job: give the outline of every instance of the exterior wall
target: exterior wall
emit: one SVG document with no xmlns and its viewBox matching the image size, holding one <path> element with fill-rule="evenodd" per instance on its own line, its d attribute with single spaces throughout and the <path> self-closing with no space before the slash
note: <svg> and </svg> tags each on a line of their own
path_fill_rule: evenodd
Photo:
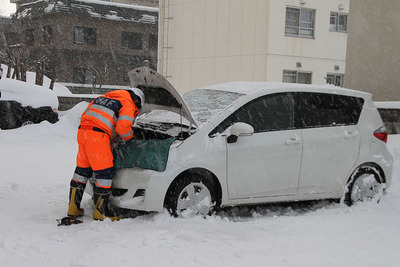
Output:
<svg viewBox="0 0 400 267">
<path fill-rule="evenodd" d="M 59 13 L 55 15 L 51 15 L 44 17 L 40 17 L 36 19 L 28 19 L 30 23 L 23 23 L 23 32 L 27 29 L 35 29 L 35 46 L 62 49 L 70 49 L 84 51 L 98 51 L 109 50 L 118 53 L 132 53 L 132 49 L 121 46 L 121 32 L 123 31 L 143 33 L 143 49 L 135 51 L 135 53 L 146 55 L 149 51 L 149 34 L 157 34 L 157 26 L 150 24 L 143 24 L 114 20 L 95 19 L 91 18 L 68 14 L 68 15 Z M 90 45 L 74 43 L 74 31 L 76 26 L 92 28 L 96 28 L 97 32 L 97 36 L 96 45 Z M 40 33 L 42 29 L 45 25 L 50 25 L 53 29 L 52 40 L 50 44 L 44 42 Z"/>
<path fill-rule="evenodd" d="M 374 101 L 400 101 L 400 51 L 399 47 L 400 41 L 400 1 L 396 0 L 383 0 L 379 1 L 367 0 L 351 0 L 350 8 L 351 12 L 349 19 L 349 32 L 347 56 L 346 69 L 345 86 L 351 88 L 372 93 Z"/>
<path fill-rule="evenodd" d="M 24 34 L 26 29 L 34 29 L 35 33 L 35 45 L 30 47 L 32 56 L 39 60 L 44 55 L 51 55 L 52 58 L 58 58 L 57 73 L 57 78 L 58 82 L 73 83 L 73 72 L 74 68 L 94 68 L 100 72 L 96 80 L 96 84 L 125 85 L 129 84 L 127 72 L 133 68 L 142 66 L 143 60 L 148 59 L 152 68 L 156 68 L 157 54 L 157 50 L 150 49 L 149 44 L 150 34 L 157 35 L 157 25 L 122 21 L 116 21 L 58 13 L 58 14 L 35 18 L 28 21 L 22 21 L 22 33 Z M 96 45 L 80 44 L 74 43 L 74 32 L 75 26 L 94 28 L 97 30 Z M 137 50 L 126 48 L 121 45 L 121 31 L 135 32 L 143 34 L 143 46 L 141 50 Z M 41 35 L 43 26 L 50 25 L 53 30 L 51 43 L 45 43 Z"/>
<path fill-rule="evenodd" d="M 322 84 L 326 83 L 325 77 L 329 73 L 345 74 L 345 65 L 347 38 L 347 33 L 335 32 L 329 31 L 329 20 L 331 11 L 339 12 L 338 5 L 343 4 L 345 9 L 340 12 L 348 13 L 349 9 L 348 1 L 330 1 L 308 0 L 306 4 L 300 4 L 298 0 L 293 0 L 281 1 L 271 0 L 270 5 L 269 19 L 268 52 L 267 62 L 268 70 L 266 80 L 271 81 L 282 81 L 282 73 L 283 69 L 312 72 L 312 84 Z M 315 33 L 314 38 L 304 38 L 285 36 L 285 14 L 286 6 L 302 7 L 316 10 L 315 15 Z M 296 68 L 296 62 L 301 62 L 302 68 Z M 335 65 L 339 66 L 339 70 L 335 70 Z"/>
<path fill-rule="evenodd" d="M 300 4 L 300 0 L 200 0 L 196 1 L 180 0 L 160 0 L 159 29 L 159 54 L 158 71 L 168 78 L 173 85 L 182 93 L 201 86 L 230 81 L 282 81 L 283 70 L 312 71 L 312 83 L 317 84 L 325 83 L 326 73 L 334 73 L 343 74 L 345 70 L 345 62 L 347 33 L 329 32 L 329 25 L 330 11 L 338 11 L 338 5 L 343 4 L 345 9 L 340 12 L 348 13 L 350 0 L 332 0 L 328 1 L 308 0 L 306 4 Z M 315 39 L 285 36 L 285 26 L 286 6 L 292 6 L 316 9 L 315 28 Z M 296 62 L 301 62 L 302 68 L 296 68 Z M 334 69 L 335 65 L 339 66 L 339 70 Z"/>
<path fill-rule="evenodd" d="M 158 5 L 158 0 L 110 0 L 112 1 L 104 0 L 108 2 L 118 3 L 131 4 L 135 4 L 145 6 L 157 7 Z M 35 0 L 9 0 L 11 2 L 9 3 L 13 3 L 17 4 L 18 8 L 21 4 L 33 2 L 37 1 Z M 8 1 L 8 0 L 4 0 L 4 1 Z M 99 0 L 101 1 L 103 0 Z"/>
</svg>

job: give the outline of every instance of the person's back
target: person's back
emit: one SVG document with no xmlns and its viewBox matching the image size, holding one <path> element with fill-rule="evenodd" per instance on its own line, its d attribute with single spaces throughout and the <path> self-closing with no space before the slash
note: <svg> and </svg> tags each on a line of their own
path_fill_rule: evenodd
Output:
<svg viewBox="0 0 400 267">
<path fill-rule="evenodd" d="M 139 112 L 139 110 L 134 103 L 134 101 L 128 91 L 124 90 L 117 90 L 115 91 L 109 92 L 97 98 L 90 103 L 86 111 L 82 114 L 81 121 L 81 126 L 94 126 L 106 132 L 111 139 L 116 136 L 116 134 L 120 135 L 125 140 L 129 140 L 133 135 L 131 130 L 131 126 L 134 117 L 136 117 Z"/>
</svg>

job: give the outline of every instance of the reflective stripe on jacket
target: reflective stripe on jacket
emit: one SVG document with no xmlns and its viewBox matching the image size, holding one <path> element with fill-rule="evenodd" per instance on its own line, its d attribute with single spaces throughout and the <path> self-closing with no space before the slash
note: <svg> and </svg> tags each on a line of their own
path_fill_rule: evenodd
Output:
<svg viewBox="0 0 400 267">
<path fill-rule="evenodd" d="M 134 118 L 138 115 L 139 111 L 135 105 L 129 93 L 124 90 L 116 90 L 96 98 L 90 103 L 81 117 L 81 125 L 87 125 L 97 127 L 103 130 L 112 138 L 116 136 L 116 134 L 120 135 L 122 139 L 127 140 L 131 139 L 133 136 L 132 125 Z"/>
</svg>

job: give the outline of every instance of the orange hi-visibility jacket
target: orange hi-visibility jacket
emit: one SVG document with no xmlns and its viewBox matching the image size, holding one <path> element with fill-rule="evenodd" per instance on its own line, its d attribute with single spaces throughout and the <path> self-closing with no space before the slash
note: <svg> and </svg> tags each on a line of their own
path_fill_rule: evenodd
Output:
<svg viewBox="0 0 400 267">
<path fill-rule="evenodd" d="M 81 117 L 81 126 L 91 126 L 99 128 L 105 131 L 111 139 L 118 134 L 122 139 L 127 140 L 131 139 L 133 136 L 133 132 L 131 127 L 134 118 L 138 115 L 139 111 L 128 92 L 124 90 L 118 90 L 110 92 L 97 98 L 90 103 Z"/>
</svg>

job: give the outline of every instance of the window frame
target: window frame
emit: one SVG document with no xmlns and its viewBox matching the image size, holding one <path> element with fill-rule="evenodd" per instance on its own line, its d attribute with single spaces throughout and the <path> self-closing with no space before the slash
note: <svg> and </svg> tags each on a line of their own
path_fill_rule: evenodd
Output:
<svg viewBox="0 0 400 267">
<path fill-rule="evenodd" d="M 12 32 L 6 32 L 4 33 L 5 39 L 6 41 L 9 46 L 14 45 L 20 44 L 21 43 L 20 38 L 21 40 L 21 35 L 20 33 Z"/>
<path fill-rule="evenodd" d="M 25 37 L 26 45 L 29 46 L 34 46 L 35 44 L 35 29 L 31 28 L 27 29 L 26 29 L 25 33 Z"/>
<path fill-rule="evenodd" d="M 53 30 L 51 26 L 52 25 L 45 25 L 44 27 L 43 25 L 42 32 L 42 38 L 45 43 L 51 43 L 53 34 Z"/>
<path fill-rule="evenodd" d="M 314 9 L 304 8 L 300 7 L 286 6 L 285 25 L 285 36 L 295 37 L 308 38 L 315 38 L 315 16 L 316 10 Z M 310 21 L 303 20 L 306 12 L 309 12 L 311 15 Z M 289 15 L 291 11 L 293 16 L 296 11 L 295 17 L 297 18 L 293 19 Z M 302 26 L 302 24 L 311 24 L 311 27 Z M 306 32 L 310 32 L 310 34 L 306 34 Z"/>
<path fill-rule="evenodd" d="M 332 32 L 338 32 L 347 33 L 348 18 L 348 14 L 346 13 L 337 12 L 331 11 L 330 13 L 330 17 L 329 30 Z M 340 28 L 341 22 L 340 24 L 341 19 L 340 21 L 341 18 L 345 18 L 345 28 L 344 30 Z M 332 19 L 334 19 L 334 23 L 332 23 Z"/>
<path fill-rule="evenodd" d="M 343 87 L 344 85 L 344 74 L 332 73 L 327 73 L 326 82 L 327 84 L 331 84 L 336 86 Z M 340 80 L 339 84 L 337 84 L 337 78 L 341 79 Z M 332 78 L 332 80 L 331 81 L 330 75 Z M 333 80 L 333 82 L 329 82 L 332 81 Z"/>
<path fill-rule="evenodd" d="M 158 35 L 156 34 L 150 34 L 149 37 L 149 50 L 152 51 L 158 51 Z"/>
<path fill-rule="evenodd" d="M 282 81 L 284 83 L 289 83 L 306 84 L 312 84 L 312 72 L 310 71 L 301 71 L 285 69 L 283 70 Z M 310 83 L 300 83 L 299 80 L 299 74 L 305 74 L 309 75 L 309 79 Z M 294 77 L 295 81 L 296 82 L 291 82 L 285 81 L 285 77 L 290 77 L 288 76 Z"/>
<path fill-rule="evenodd" d="M 74 43 L 78 44 L 95 45 L 97 44 L 97 29 L 92 27 L 75 26 L 74 33 Z"/>
<path fill-rule="evenodd" d="M 134 50 L 143 50 L 143 35 L 142 33 L 127 31 L 122 31 L 121 34 L 121 45 L 122 47 Z"/>
<path fill-rule="evenodd" d="M 94 84 L 96 81 L 96 71 L 90 68 L 85 68 L 79 67 L 73 69 L 73 82 L 79 84 Z"/>
</svg>

